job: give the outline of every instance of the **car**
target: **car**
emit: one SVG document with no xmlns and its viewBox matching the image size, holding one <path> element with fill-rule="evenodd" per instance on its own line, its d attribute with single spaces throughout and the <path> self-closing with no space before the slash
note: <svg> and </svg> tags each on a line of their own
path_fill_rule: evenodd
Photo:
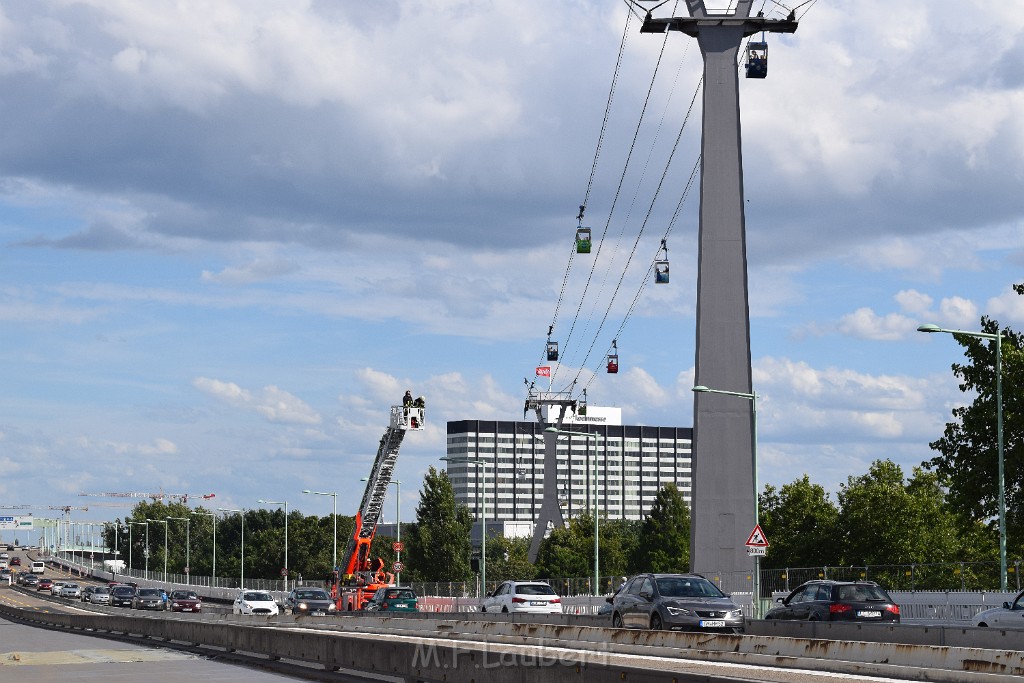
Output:
<svg viewBox="0 0 1024 683">
<path fill-rule="evenodd" d="M 735 633 L 741 633 L 745 627 L 742 609 L 710 580 L 698 574 L 673 574 L 647 573 L 635 576 L 612 597 L 612 626 L 616 628 L 640 628 Z"/>
<path fill-rule="evenodd" d="M 480 612 L 513 612 L 557 614 L 562 612 L 561 599 L 548 583 L 533 581 L 505 581 L 492 592 L 486 595 L 481 605 Z"/>
<path fill-rule="evenodd" d="M 765 620 L 847 621 L 900 623 L 900 608 L 877 583 L 870 581 L 813 580 L 802 584 L 785 597 L 776 599 L 778 604 L 764 615 Z"/>
<path fill-rule="evenodd" d="M 368 611 L 384 611 L 407 612 L 418 611 L 416 591 L 409 587 L 380 587 L 367 603 L 364 609 Z"/>
<path fill-rule="evenodd" d="M 1012 602 L 1004 601 L 1001 606 L 981 611 L 972 618 L 972 625 L 978 627 L 994 627 L 1002 629 L 1024 629 L 1024 592 L 1018 594 Z"/>
<path fill-rule="evenodd" d="M 188 590 L 173 590 L 169 597 L 169 605 L 172 612 L 195 612 L 197 613 L 202 611 L 202 603 L 200 598 L 194 591 Z"/>
<path fill-rule="evenodd" d="M 39 582 L 41 579 L 37 576 L 30 573 L 22 579 L 21 584 L 28 587 L 37 587 Z"/>
<path fill-rule="evenodd" d="M 50 590 L 52 596 L 58 596 L 62 588 L 66 582 L 62 580 L 52 580 Z"/>
<path fill-rule="evenodd" d="M 278 606 L 272 595 L 268 591 L 248 590 L 244 590 L 239 592 L 232 606 L 232 613 L 238 615 L 278 615 L 280 611 Z"/>
<path fill-rule="evenodd" d="M 82 600 L 91 604 L 109 604 L 111 598 L 110 589 L 106 586 L 92 586 L 87 589 L 88 592 L 83 591 Z"/>
<path fill-rule="evenodd" d="M 22 561 L 21 563 L 21 558 L 17 556 L 14 557 L 10 559 L 10 564 L 12 567 L 17 566 L 21 567 Z"/>
<path fill-rule="evenodd" d="M 55 588 L 54 593 L 58 596 L 64 598 L 81 598 L 81 587 L 76 583 L 71 583 L 66 583 L 57 590 Z"/>
<path fill-rule="evenodd" d="M 166 610 L 168 605 L 166 593 L 162 589 L 156 588 L 139 588 L 135 592 L 131 605 L 132 609 L 143 609 Z"/>
<path fill-rule="evenodd" d="M 109 605 L 114 606 L 126 606 L 131 607 L 135 596 L 136 589 L 129 585 L 118 585 L 110 589 Z"/>
<path fill-rule="evenodd" d="M 285 599 L 285 605 L 293 615 L 300 615 L 323 616 L 336 612 L 337 608 L 324 588 L 308 587 L 295 587 Z"/>
<path fill-rule="evenodd" d="M 36 583 L 36 591 L 53 591 L 53 583 L 52 579 L 46 578 L 40 578 Z"/>
</svg>

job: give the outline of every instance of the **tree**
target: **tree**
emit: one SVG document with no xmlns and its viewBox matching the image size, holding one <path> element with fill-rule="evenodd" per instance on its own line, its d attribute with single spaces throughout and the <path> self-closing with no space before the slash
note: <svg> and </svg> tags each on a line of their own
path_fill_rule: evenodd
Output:
<svg viewBox="0 0 1024 683">
<path fill-rule="evenodd" d="M 959 378 L 961 391 L 977 393 L 973 403 L 952 409 L 953 421 L 946 424 L 943 436 L 929 445 L 939 454 L 923 465 L 937 472 L 943 484 L 948 487 L 948 502 L 956 512 L 970 519 L 997 525 L 999 493 L 995 361 L 995 342 L 964 335 L 954 335 L 955 340 L 964 348 L 968 363 L 951 365 L 954 375 Z M 1024 542 L 1024 351 L 1024 336 L 1008 328 L 1000 328 L 998 321 L 982 317 L 982 332 L 1001 335 L 1005 489 L 1008 551 L 1019 558 Z M 1024 295 L 1024 285 L 1018 283 L 1013 290 Z"/>
<path fill-rule="evenodd" d="M 784 486 L 780 490 L 768 484 L 759 499 L 759 520 L 765 534 L 771 544 L 762 563 L 762 568 L 809 567 L 837 564 L 842 554 L 837 524 L 839 513 L 838 507 L 829 499 L 829 495 L 822 486 L 811 483 L 806 473 L 802 478 Z"/>
<path fill-rule="evenodd" d="M 488 538 L 487 549 L 487 563 L 488 583 L 500 583 L 507 580 L 530 580 L 536 577 L 536 567 L 530 562 L 528 558 L 531 539 L 527 537 L 513 538 L 496 536 Z"/>
<path fill-rule="evenodd" d="M 453 487 L 447 472 L 431 467 L 424 478 L 424 482 L 416 512 L 416 522 L 409 527 L 407 572 L 411 574 L 410 579 L 421 581 L 467 581 L 472 575 L 470 566 L 472 517 L 468 507 L 456 503 Z"/>
<path fill-rule="evenodd" d="M 639 540 L 631 566 L 635 571 L 662 572 L 667 573 L 688 571 L 690 563 L 689 551 L 691 522 L 689 508 L 683 496 L 674 483 L 668 483 L 660 489 L 650 510 L 643 520 L 638 536 Z"/>
</svg>

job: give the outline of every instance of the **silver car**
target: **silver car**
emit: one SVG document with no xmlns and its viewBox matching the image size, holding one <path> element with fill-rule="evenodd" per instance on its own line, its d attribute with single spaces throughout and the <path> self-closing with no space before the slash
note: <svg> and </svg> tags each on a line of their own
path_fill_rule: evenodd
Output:
<svg viewBox="0 0 1024 683">
<path fill-rule="evenodd" d="M 110 604 L 110 589 L 105 586 L 96 586 L 88 594 L 83 596 L 83 600 L 93 604 Z"/>
<path fill-rule="evenodd" d="M 1003 602 L 1001 607 L 993 608 L 983 611 L 974 616 L 971 625 L 979 627 L 993 627 L 1003 629 L 1024 629 L 1024 591 L 1011 602 Z"/>
<path fill-rule="evenodd" d="M 81 598 L 81 589 L 79 585 L 75 583 L 66 583 L 60 587 L 59 591 L 54 591 L 55 594 L 63 598 Z"/>
<path fill-rule="evenodd" d="M 738 633 L 743 631 L 744 619 L 741 608 L 712 582 L 698 574 L 642 574 L 635 577 L 612 597 L 612 625 L 617 628 L 621 627 Z"/>
</svg>

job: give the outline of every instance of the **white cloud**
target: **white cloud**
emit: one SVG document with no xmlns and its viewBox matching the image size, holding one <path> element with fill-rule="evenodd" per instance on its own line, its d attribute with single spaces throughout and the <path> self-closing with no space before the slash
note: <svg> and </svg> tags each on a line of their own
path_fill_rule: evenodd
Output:
<svg viewBox="0 0 1024 683">
<path fill-rule="evenodd" d="M 900 314 L 892 313 L 882 316 L 877 315 L 873 310 L 867 307 L 862 307 L 853 313 L 843 316 L 838 325 L 839 333 L 863 339 L 884 340 L 890 341 L 904 338 L 907 334 L 915 328 L 914 320 Z"/>
<path fill-rule="evenodd" d="M 956 296 L 943 299 L 940 303 L 938 313 L 944 324 L 952 325 L 963 329 L 978 326 L 980 317 L 976 305 L 971 301 L 962 297 Z"/>
<path fill-rule="evenodd" d="M 233 383 L 202 377 L 192 380 L 195 388 L 231 406 L 254 412 L 273 422 L 301 424 L 319 424 L 322 418 L 307 404 L 290 393 L 272 385 L 267 386 L 255 393 L 248 391 Z"/>
<path fill-rule="evenodd" d="M 927 313 L 933 302 L 933 298 L 928 295 L 912 289 L 899 291 L 894 298 L 903 311 L 912 315 L 917 315 Z"/>
</svg>

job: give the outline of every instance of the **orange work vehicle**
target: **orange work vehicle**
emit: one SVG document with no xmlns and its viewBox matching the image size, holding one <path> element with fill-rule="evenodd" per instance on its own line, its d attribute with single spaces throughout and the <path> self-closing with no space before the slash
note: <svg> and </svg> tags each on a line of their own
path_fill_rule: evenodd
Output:
<svg viewBox="0 0 1024 683">
<path fill-rule="evenodd" d="M 361 610 L 379 588 L 393 584 L 394 576 L 387 572 L 382 558 L 370 559 L 370 550 L 386 495 L 393 476 L 399 450 L 406 431 L 418 431 L 424 428 L 424 402 L 421 396 L 413 401 L 405 400 L 403 405 L 392 406 L 390 423 L 381 440 L 376 459 L 370 474 L 361 504 L 355 518 L 355 528 L 333 579 L 331 594 L 339 610 Z"/>
</svg>

